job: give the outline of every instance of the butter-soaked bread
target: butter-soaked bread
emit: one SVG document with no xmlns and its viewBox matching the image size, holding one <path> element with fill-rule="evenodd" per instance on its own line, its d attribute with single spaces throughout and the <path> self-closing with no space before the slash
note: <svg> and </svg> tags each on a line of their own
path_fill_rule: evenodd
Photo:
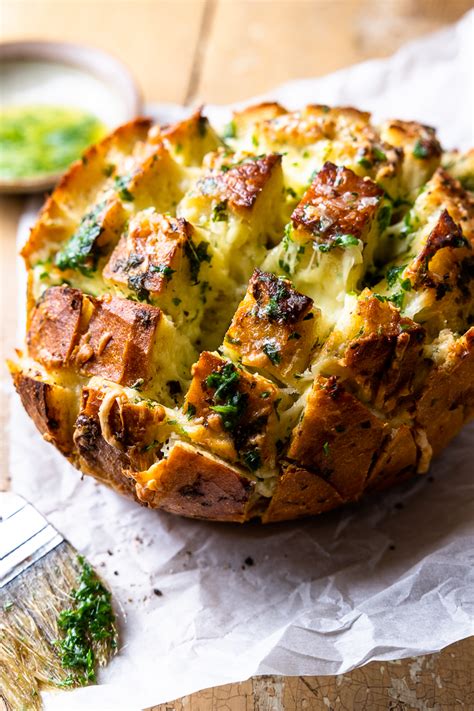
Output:
<svg viewBox="0 0 474 711">
<path fill-rule="evenodd" d="M 177 124 L 161 127 L 141 118 L 117 129 L 74 164 L 48 199 L 22 251 L 28 270 L 27 331 L 24 349 L 9 366 L 24 407 L 43 436 L 79 469 L 144 505 L 187 516 L 222 521 L 278 521 L 319 514 L 428 471 L 430 463 L 474 414 L 474 195 L 473 153 L 443 152 L 433 127 L 394 119 L 374 126 L 369 113 L 352 108 L 314 105 L 292 112 L 273 102 L 237 111 L 228 125 L 218 130 L 199 109 Z"/>
</svg>

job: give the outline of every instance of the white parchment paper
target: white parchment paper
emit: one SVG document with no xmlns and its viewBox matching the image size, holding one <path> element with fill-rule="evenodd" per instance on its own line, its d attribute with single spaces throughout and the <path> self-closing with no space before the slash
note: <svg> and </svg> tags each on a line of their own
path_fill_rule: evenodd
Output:
<svg viewBox="0 0 474 711">
<path fill-rule="evenodd" d="M 184 519 L 138 507 L 73 470 L 53 448 L 42 441 L 15 398 L 10 429 L 13 488 L 30 500 L 98 569 L 110 585 L 121 610 L 123 647 L 118 657 L 100 674 L 101 685 L 68 693 L 46 694 L 47 709 L 134 709 L 162 702 L 206 687 L 244 679 L 254 674 L 336 674 L 375 659 L 385 660 L 432 652 L 474 633 L 474 527 L 473 426 L 467 427 L 433 466 L 429 476 L 361 504 L 310 520 L 271 526 L 214 524 Z M 412 118 L 437 126 L 444 145 L 467 148 L 472 141 L 473 104 L 472 85 L 473 12 L 455 26 L 407 46 L 388 60 L 368 62 L 320 79 L 291 82 L 270 95 L 290 107 L 312 102 L 351 104 L 374 111 L 376 117 Z M 211 116 L 224 120 L 229 109 L 211 106 Z M 157 107 L 157 115 L 167 118 L 180 107 Z"/>
</svg>

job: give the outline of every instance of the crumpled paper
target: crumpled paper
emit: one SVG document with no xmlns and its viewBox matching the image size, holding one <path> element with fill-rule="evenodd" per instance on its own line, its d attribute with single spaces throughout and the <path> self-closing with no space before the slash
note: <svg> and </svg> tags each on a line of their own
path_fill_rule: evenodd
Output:
<svg viewBox="0 0 474 711">
<path fill-rule="evenodd" d="M 199 522 L 141 508 L 78 473 L 50 446 L 42 441 L 14 395 L 10 432 L 12 488 L 26 497 L 91 561 L 111 587 L 119 608 L 123 646 L 118 656 L 100 675 L 101 686 L 45 695 L 46 709 L 139 709 L 208 687 L 243 680 L 254 674 L 310 675 L 342 673 L 375 659 L 386 660 L 433 652 L 474 633 L 474 531 L 473 426 L 467 426 L 422 479 L 359 504 L 312 520 L 265 526 Z M 320 79 L 291 82 L 268 95 L 291 107 L 312 102 L 353 105 L 374 111 L 376 117 L 412 118 L 437 126 L 444 145 L 467 148 L 472 140 L 472 48 L 474 12 L 454 26 L 406 46 L 388 60 L 366 62 Z M 212 118 L 225 121 L 229 108 L 211 107 Z M 156 114 L 164 120 L 180 108 L 160 106 Z"/>
</svg>

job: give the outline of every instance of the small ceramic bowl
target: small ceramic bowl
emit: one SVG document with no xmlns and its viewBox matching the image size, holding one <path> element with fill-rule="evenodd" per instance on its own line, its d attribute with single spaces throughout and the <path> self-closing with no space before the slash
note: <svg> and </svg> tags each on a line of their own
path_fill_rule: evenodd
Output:
<svg viewBox="0 0 474 711">
<path fill-rule="evenodd" d="M 143 102 L 139 88 L 126 66 L 112 56 L 98 49 L 68 43 L 33 41 L 0 43 L 1 102 L 3 109 L 12 106 L 46 104 L 80 109 L 96 116 L 110 130 L 142 113 Z M 31 193 L 46 190 L 54 186 L 61 174 L 49 174 L 30 177 L 6 179 L 0 177 L 0 193 Z"/>
</svg>

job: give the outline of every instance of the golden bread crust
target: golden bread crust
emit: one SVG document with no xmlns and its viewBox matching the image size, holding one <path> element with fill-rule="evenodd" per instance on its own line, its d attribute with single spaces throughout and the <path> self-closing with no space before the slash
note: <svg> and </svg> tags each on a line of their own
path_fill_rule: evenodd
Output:
<svg viewBox="0 0 474 711">
<path fill-rule="evenodd" d="M 343 504 L 345 500 L 331 484 L 321 476 L 314 472 L 292 464 L 285 464 L 270 503 L 262 518 L 264 523 L 281 521 L 320 514 L 333 509 Z"/>
<path fill-rule="evenodd" d="M 433 369 L 428 378 L 422 394 L 417 403 L 416 410 L 416 422 L 424 431 L 433 451 L 433 456 L 439 454 L 459 431 L 465 422 L 469 421 L 474 415 L 474 327 L 471 327 L 465 335 L 453 344 L 444 363 Z"/>
<path fill-rule="evenodd" d="M 412 477 L 416 471 L 419 455 L 415 439 L 410 428 L 406 425 L 401 425 L 400 427 L 393 429 L 385 441 L 382 449 L 372 466 L 367 479 L 366 488 L 367 492 L 383 490 Z"/>
<path fill-rule="evenodd" d="M 320 376 L 316 378 L 307 400 L 302 419 L 293 432 L 287 456 L 291 460 L 306 468 L 314 470 L 329 482 L 344 499 L 357 499 L 363 492 L 366 478 L 374 453 L 378 451 L 384 438 L 387 425 L 347 391 L 334 375 L 327 379 Z"/>
<path fill-rule="evenodd" d="M 79 338 L 83 296 L 81 291 L 66 286 L 48 288 L 36 304 L 31 317 L 27 337 L 27 346 L 29 355 L 47 368 L 65 367 L 69 364 L 72 353 L 77 344 Z"/>
<path fill-rule="evenodd" d="M 75 416 L 77 408 L 76 395 L 69 390 L 54 383 L 46 382 L 39 376 L 29 375 L 12 367 L 13 382 L 26 411 L 45 440 L 51 442 L 66 456 L 72 455 L 74 449 L 72 440 Z"/>
<path fill-rule="evenodd" d="M 178 442 L 173 446 L 167 459 L 159 462 L 146 472 L 137 475 L 137 491 L 139 498 L 150 506 L 162 508 L 167 511 L 195 518 L 241 522 L 245 521 L 250 508 L 254 483 L 241 474 L 238 469 L 184 442 Z"/>
</svg>

